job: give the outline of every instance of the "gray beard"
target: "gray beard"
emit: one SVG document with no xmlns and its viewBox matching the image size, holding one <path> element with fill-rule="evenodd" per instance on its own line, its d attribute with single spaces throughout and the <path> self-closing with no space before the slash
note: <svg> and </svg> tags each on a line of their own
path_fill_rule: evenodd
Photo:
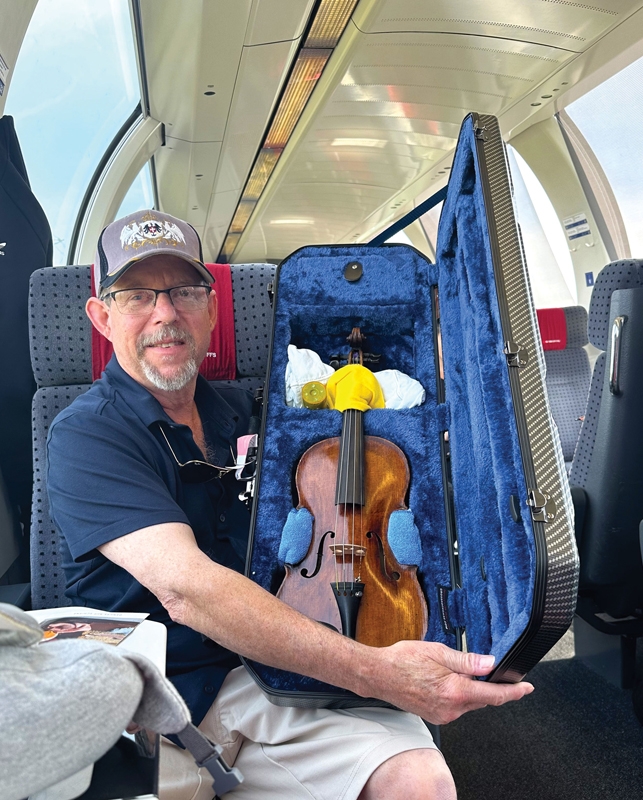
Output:
<svg viewBox="0 0 643 800">
<path fill-rule="evenodd" d="M 139 363 L 145 376 L 149 382 L 158 389 L 164 391 L 180 391 L 197 375 L 199 366 L 196 360 L 196 344 L 193 338 L 188 332 L 173 324 L 168 324 L 153 334 L 141 338 L 137 344 L 137 352 Z M 190 356 L 183 366 L 171 376 L 164 375 L 154 366 L 147 361 L 145 351 L 147 346 L 159 344 L 166 338 L 181 338 L 190 351 Z"/>
</svg>

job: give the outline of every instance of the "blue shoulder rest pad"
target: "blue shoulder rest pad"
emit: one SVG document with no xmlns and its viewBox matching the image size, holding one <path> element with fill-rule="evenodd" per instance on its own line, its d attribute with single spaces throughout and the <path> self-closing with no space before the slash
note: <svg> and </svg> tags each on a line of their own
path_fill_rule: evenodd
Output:
<svg viewBox="0 0 643 800">
<path fill-rule="evenodd" d="M 313 517 L 307 508 L 291 509 L 283 528 L 278 557 L 280 563 L 296 564 L 302 561 L 308 551 L 312 539 Z"/>
<path fill-rule="evenodd" d="M 389 545 L 398 563 L 405 565 L 420 565 L 422 554 L 419 532 L 414 520 L 413 512 L 409 510 L 395 510 L 390 515 L 387 535 Z M 284 525 L 278 556 L 280 563 L 296 564 L 302 561 L 308 551 L 312 538 L 313 517 L 306 508 L 291 509 Z"/>
<path fill-rule="evenodd" d="M 387 537 L 389 545 L 395 557 L 399 564 L 409 566 L 413 565 L 417 566 L 422 563 L 422 552 L 419 531 L 414 521 L 414 515 L 410 509 L 400 509 L 392 512 L 389 518 Z"/>
</svg>

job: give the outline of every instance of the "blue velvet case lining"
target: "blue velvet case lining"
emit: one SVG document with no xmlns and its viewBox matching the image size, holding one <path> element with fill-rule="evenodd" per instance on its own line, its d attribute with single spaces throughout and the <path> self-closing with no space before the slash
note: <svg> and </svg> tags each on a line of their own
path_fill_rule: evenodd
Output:
<svg viewBox="0 0 643 800">
<path fill-rule="evenodd" d="M 383 368 L 398 368 L 420 381 L 428 394 L 424 406 L 406 410 L 370 410 L 364 415 L 365 433 L 389 439 L 402 449 L 410 465 L 411 481 L 408 502 L 420 534 L 422 551 L 418 574 L 430 604 L 428 639 L 455 646 L 455 634 L 446 631 L 439 612 L 440 587 L 451 587 L 440 445 L 441 431 L 449 430 L 454 507 L 463 589 L 446 593 L 447 612 L 453 624 L 465 624 L 468 650 L 494 654 L 499 662 L 525 630 L 531 612 L 535 570 L 534 534 L 527 510 L 525 483 L 505 357 L 487 227 L 472 128 L 464 123 L 439 228 L 437 263 L 432 265 L 414 249 L 403 245 L 302 248 L 281 265 L 278 276 L 272 358 L 267 396 L 266 423 L 249 575 L 261 585 L 276 592 L 280 578 L 278 555 L 282 530 L 289 512 L 297 503 L 293 485 L 294 469 L 305 450 L 317 441 L 340 434 L 341 414 L 330 410 L 314 411 L 287 407 L 283 396 L 288 344 L 314 349 L 326 363 L 331 353 L 346 350 L 345 336 L 357 325 L 367 336 L 367 350 L 384 354 Z M 314 680 L 253 664 L 258 676 L 275 691 L 338 692 Z M 431 296 L 431 286 L 439 288 L 446 403 L 437 403 Z M 342 276 L 347 262 L 360 260 L 365 272 L 360 280 L 351 284 Z M 512 494 L 526 512 L 515 522 L 509 507 Z"/>
</svg>

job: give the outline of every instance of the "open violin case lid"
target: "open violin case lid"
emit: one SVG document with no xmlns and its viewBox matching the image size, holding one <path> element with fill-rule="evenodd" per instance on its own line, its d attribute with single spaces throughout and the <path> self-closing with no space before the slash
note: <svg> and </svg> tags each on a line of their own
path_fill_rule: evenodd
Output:
<svg viewBox="0 0 643 800">
<path fill-rule="evenodd" d="M 316 246 L 299 249 L 279 266 L 275 280 L 273 337 L 264 404 L 264 431 L 259 452 L 247 574 L 266 589 L 277 594 L 284 577 L 284 562 L 297 572 L 306 553 L 334 559 L 328 541 L 319 549 L 320 531 L 307 532 L 287 523 L 300 503 L 294 475 L 304 452 L 318 441 L 340 436 L 343 415 L 336 410 L 288 407 L 284 396 L 289 344 L 315 351 L 327 365 L 332 355 L 347 350 L 346 337 L 356 326 L 366 335 L 366 350 L 383 355 L 379 369 L 397 369 L 420 381 L 426 393 L 425 402 L 403 410 L 374 408 L 363 413 L 364 434 L 394 442 L 407 459 L 411 479 L 404 501 L 415 523 L 389 534 L 388 544 L 399 564 L 415 565 L 429 614 L 424 639 L 497 657 L 491 681 L 518 681 L 542 658 L 570 625 L 576 603 L 578 563 L 573 531 L 573 511 L 559 440 L 548 406 L 545 385 L 545 367 L 521 241 L 514 214 L 508 164 L 496 118 L 471 113 L 463 122 L 439 225 L 436 264 L 407 245 Z M 347 691 L 298 675 L 246 661 L 256 681 L 276 704 L 337 707 L 374 704 Z M 347 279 L 353 263 L 362 274 L 358 280 Z M 384 520 L 379 536 L 384 537 L 390 520 Z"/>
</svg>

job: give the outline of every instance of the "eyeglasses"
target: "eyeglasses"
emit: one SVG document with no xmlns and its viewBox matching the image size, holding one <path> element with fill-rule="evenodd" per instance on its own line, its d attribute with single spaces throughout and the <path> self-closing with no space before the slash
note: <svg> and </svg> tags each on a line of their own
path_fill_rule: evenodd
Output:
<svg viewBox="0 0 643 800">
<path fill-rule="evenodd" d="M 179 476 L 183 482 L 193 484 L 204 483 L 217 478 L 221 478 L 228 473 L 236 470 L 237 466 L 223 467 L 217 466 L 201 460 L 193 460 L 183 463 L 179 461 L 161 425 L 158 426 L 179 469 Z"/>
<path fill-rule="evenodd" d="M 129 315 L 141 315 L 151 313 L 156 304 L 159 294 L 167 294 L 172 304 L 177 311 L 187 313 L 204 309 L 207 305 L 209 295 L 212 290 L 210 286 L 204 284 L 173 287 L 169 289 L 162 289 L 137 288 L 117 290 L 103 295 L 102 299 L 113 298 L 120 312 Z"/>
</svg>

